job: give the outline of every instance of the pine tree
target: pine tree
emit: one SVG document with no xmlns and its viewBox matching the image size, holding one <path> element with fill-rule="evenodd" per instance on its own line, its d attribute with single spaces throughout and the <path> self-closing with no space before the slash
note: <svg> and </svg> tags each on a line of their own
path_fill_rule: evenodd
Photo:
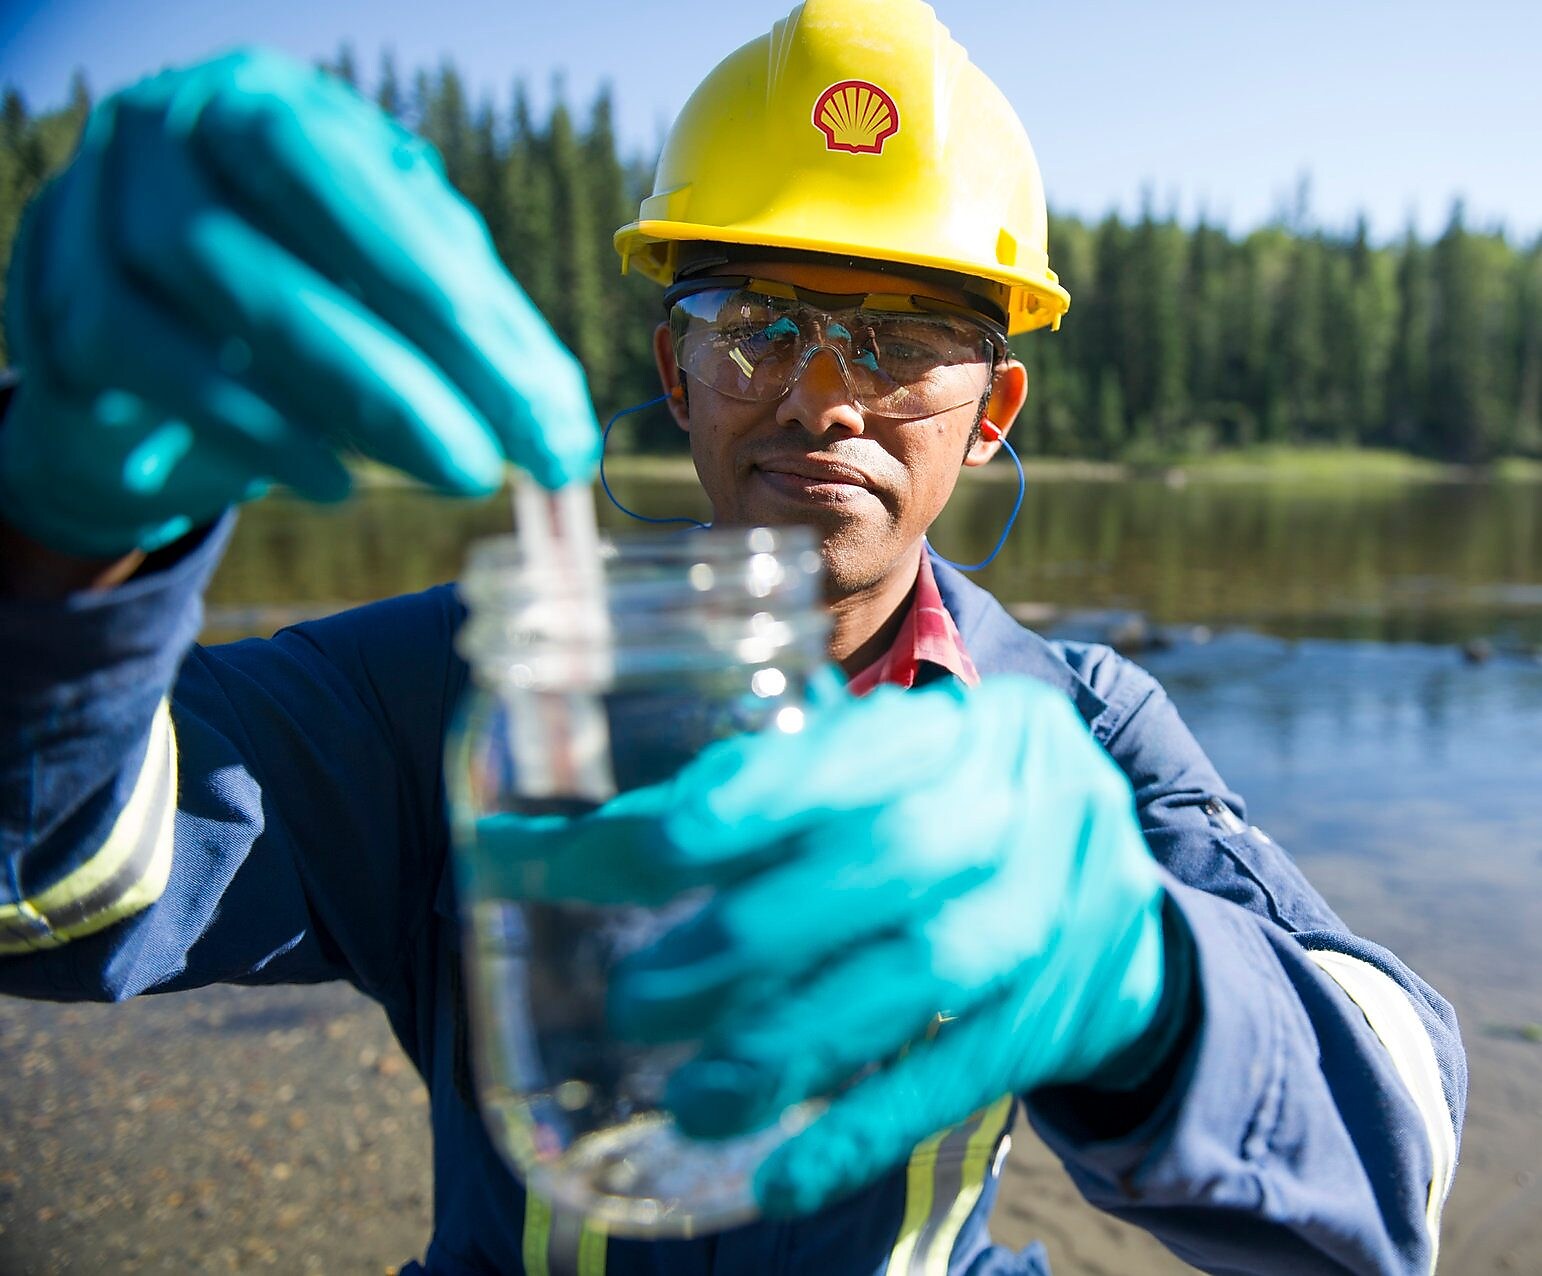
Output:
<svg viewBox="0 0 1542 1276">
<path fill-rule="evenodd" d="M 583 142 L 583 163 L 593 215 L 594 251 L 602 302 L 607 313 L 613 361 L 608 382 L 593 387 L 603 415 L 654 396 L 658 392 L 651 351 L 653 330 L 660 316 L 657 286 L 638 275 L 621 276 L 612 240 L 616 229 L 635 217 L 638 201 L 621 158 L 614 123 L 614 103 L 610 87 L 604 84 L 595 96 Z M 626 433 L 633 440 L 647 434 L 634 428 Z"/>
<path fill-rule="evenodd" d="M 1120 320 L 1126 357 L 1124 384 L 1129 411 L 1142 444 L 1160 449 L 1174 442 L 1176 431 L 1185 411 L 1185 354 L 1181 308 L 1185 247 L 1182 233 L 1171 216 L 1159 222 L 1154 215 L 1149 195 L 1144 199 L 1141 217 L 1131 237 L 1128 256 L 1128 284 Z"/>
<path fill-rule="evenodd" d="M 1394 447 L 1431 450 L 1425 432 L 1428 410 L 1430 340 L 1432 313 L 1432 286 L 1428 250 L 1418 242 L 1414 228 L 1410 224 L 1398 251 L 1396 272 L 1397 316 L 1389 368 L 1386 438 Z"/>
<path fill-rule="evenodd" d="M 65 110 L 66 116 L 72 120 L 77 130 L 83 126 L 92 106 L 92 97 L 84 70 L 77 67 L 71 75 L 68 97 L 68 104 Z"/>
<path fill-rule="evenodd" d="M 430 142 L 434 140 L 431 134 L 431 118 L 433 110 L 434 84 L 428 72 L 420 68 L 414 73 L 411 103 L 404 122 L 416 132 Z"/>
<path fill-rule="evenodd" d="M 1102 456 L 1115 457 L 1126 447 L 1128 436 L 1125 387 L 1120 385 L 1119 429 L 1116 435 L 1112 428 L 1113 417 L 1101 411 L 1107 396 L 1105 385 L 1110 376 L 1117 382 L 1126 374 L 1129 364 L 1125 315 L 1132 308 L 1130 298 L 1133 281 L 1126 268 L 1130 249 L 1130 233 L 1121 220 L 1111 213 L 1099 224 L 1093 238 L 1092 297 L 1084 307 L 1073 295 L 1073 306 L 1081 307 L 1066 318 L 1065 326 L 1075 323 L 1086 332 L 1088 350 L 1083 363 L 1085 379 L 1097 389 L 1100 412 L 1098 437 Z"/>
<path fill-rule="evenodd" d="M 1099 456 L 1114 457 L 1118 455 L 1128 429 L 1123 395 L 1118 375 L 1111 367 L 1104 366 L 1100 373 L 1096 425 Z"/>
<path fill-rule="evenodd" d="M 591 108 L 589 125 L 582 142 L 583 160 L 601 244 L 608 250 L 613 230 L 632 216 L 624 170 L 619 156 L 614 127 L 614 104 L 610 87 L 604 84 L 599 90 Z"/>
<path fill-rule="evenodd" d="M 495 244 L 507 238 L 507 208 L 501 196 L 502 174 L 505 157 L 502 143 L 498 133 L 495 108 L 491 100 L 484 98 L 476 113 L 471 132 L 471 163 L 467 181 L 469 197 L 482 214 Z"/>
<path fill-rule="evenodd" d="M 1346 268 L 1347 294 L 1340 302 L 1347 315 L 1342 337 L 1331 344 L 1334 366 L 1333 380 L 1339 388 L 1340 442 L 1374 442 L 1387 421 L 1387 380 L 1395 331 L 1397 296 L 1394 264 L 1389 254 L 1375 250 L 1370 244 L 1368 223 L 1363 215 L 1358 218 L 1348 247 Z"/>
<path fill-rule="evenodd" d="M 1515 350 L 1516 382 L 1513 441 L 1516 451 L 1534 456 L 1542 454 L 1542 236 L 1515 262 Z"/>
<path fill-rule="evenodd" d="M 331 69 L 336 76 L 345 83 L 352 87 L 358 87 L 358 77 L 356 63 L 352 47 L 348 42 L 343 42 L 339 47 L 337 58 Z"/>
<path fill-rule="evenodd" d="M 34 140 L 36 173 L 39 181 L 61 168 L 73 154 L 91 108 L 91 95 L 83 72 L 78 69 L 72 74 L 68 104 L 64 109 L 37 117 L 30 126 Z"/>
<path fill-rule="evenodd" d="M 1029 401 L 1019 427 L 1022 441 L 1077 456 L 1101 456 L 1105 453 L 1096 430 L 1097 381 L 1089 361 L 1094 355 L 1088 325 L 1073 321 L 1064 325 L 1058 334 L 1030 334 L 1014 344 L 1015 350 L 1029 372 Z M 1075 295 L 1078 319 L 1097 308 L 1095 233 L 1075 219 L 1050 218 L 1050 236 L 1056 246 L 1055 269 L 1063 285 Z"/>
<path fill-rule="evenodd" d="M 553 314 L 559 295 L 556 255 L 556 227 L 555 198 L 545 138 L 534 123 L 524 85 L 518 84 L 515 89 L 510 138 L 503 167 L 502 188 L 506 215 L 503 241 L 496 241 L 505 262 L 538 308 L 549 317 Z"/>
<path fill-rule="evenodd" d="M 1241 445 L 1282 440 L 1288 429 L 1288 409 L 1284 388 L 1284 365 L 1276 337 L 1280 323 L 1277 316 L 1292 243 L 1287 233 L 1275 226 L 1252 232 L 1243 242 L 1228 297 L 1229 362 L 1235 381 L 1237 400 L 1245 406 L 1236 423 L 1235 441 Z"/>
<path fill-rule="evenodd" d="M 4 302 L 6 277 L 15 236 L 23 210 L 45 180 L 69 159 L 75 149 L 91 105 L 91 95 L 83 72 L 77 70 L 71 77 L 68 103 L 64 108 L 33 117 L 20 93 L 8 86 L 0 97 L 0 308 Z M 0 367 L 8 357 L 8 344 L 0 338 Z"/>
<path fill-rule="evenodd" d="M 33 180 L 27 171 L 22 151 L 27 128 L 25 105 L 19 94 L 7 89 L 0 112 L 0 308 L 4 303 L 8 268 L 15 236 L 23 207 L 30 195 Z M 0 365 L 9 364 L 7 333 L 0 332 Z"/>
<path fill-rule="evenodd" d="M 405 105 L 398 77 L 394 56 L 390 50 L 385 50 L 381 57 L 379 81 L 376 92 L 376 102 L 386 113 L 399 120 L 403 117 Z"/>
<path fill-rule="evenodd" d="M 614 350 L 606 339 L 607 317 L 603 311 L 604 290 L 600 278 L 600 259 L 597 249 L 597 225 L 585 171 L 584 151 L 558 84 L 547 128 L 547 146 L 552 184 L 558 295 L 550 316 L 559 335 L 586 367 L 597 398 L 608 393 L 615 366 Z"/>
<path fill-rule="evenodd" d="M 1479 461 L 1491 458 L 1503 444 L 1504 430 L 1497 402 L 1500 371 L 1494 360 L 1500 282 L 1493 257 L 1480 237 L 1468 233 L 1460 200 L 1453 207 L 1448 226 L 1431 251 L 1433 299 L 1429 352 L 1428 432 L 1437 454 L 1457 460 Z"/>
<path fill-rule="evenodd" d="M 1277 347 L 1280 353 L 1280 381 L 1285 413 L 1286 440 L 1297 441 L 1308 437 L 1325 422 L 1324 385 L 1327 376 L 1326 299 L 1327 248 L 1321 235 L 1293 234 L 1288 265 L 1276 310 Z"/>
<path fill-rule="evenodd" d="M 8 151 L 15 156 L 21 183 L 40 181 L 45 170 L 43 153 L 39 143 L 38 132 L 31 118 L 25 102 L 20 93 L 12 87 L 7 87 L 0 102 L 0 138 Z"/>
<path fill-rule="evenodd" d="M 1230 242 L 1224 232 L 1209 225 L 1203 214 L 1190 236 L 1186 268 L 1187 282 L 1182 295 L 1182 325 L 1187 345 L 1185 359 L 1188 372 L 1187 397 L 1195 420 L 1224 431 L 1232 412 L 1226 404 L 1226 360 L 1224 299 Z"/>
<path fill-rule="evenodd" d="M 438 75 L 429 92 L 426 117 L 418 129 L 437 147 L 443 162 L 445 174 L 451 184 L 464 193 L 468 190 L 474 167 L 472 131 L 466 94 L 458 73 L 449 62 L 442 63 Z"/>
</svg>

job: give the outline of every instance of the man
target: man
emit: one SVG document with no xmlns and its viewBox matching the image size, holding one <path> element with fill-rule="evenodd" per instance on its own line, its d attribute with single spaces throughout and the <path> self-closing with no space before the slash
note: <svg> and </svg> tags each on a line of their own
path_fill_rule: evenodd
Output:
<svg viewBox="0 0 1542 1276">
<path fill-rule="evenodd" d="M 553 485 L 589 474 L 597 440 L 577 375 L 420 146 L 337 86 L 270 56 L 242 54 L 145 82 L 101 106 L 72 165 L 31 210 L 11 271 L 8 315 L 22 379 L 0 430 L 0 511 L 7 523 L 0 642 L 16 678 L 1 699 L 2 986 L 23 996 L 117 998 L 214 982 L 349 980 L 380 1001 L 430 1089 L 437 1187 L 427 1272 L 1044 1272 L 1042 1248 L 1011 1255 L 984 1233 L 1007 1129 L 1018 1099 L 1087 1195 L 1212 1271 L 1428 1272 L 1464 1098 L 1465 1067 L 1450 1007 L 1392 956 L 1346 930 L 1276 845 L 1252 829 L 1154 681 L 1105 649 L 1045 644 L 925 550 L 923 537 L 964 465 L 987 461 L 1027 394 L 1004 336 L 1055 323 L 1068 302 L 1045 257 L 1043 197 L 1022 126 L 923 4 L 812 0 L 709 75 L 681 114 L 638 222 L 617 234 L 623 258 L 669 286 L 657 362 L 718 521 L 810 522 L 819 530 L 836 616 L 831 655 L 864 695 L 821 708 L 800 734 L 729 742 L 664 784 L 509 849 L 549 859 L 546 889 L 567 899 L 649 847 L 653 889 L 719 886 L 709 912 L 645 952 L 611 990 L 618 1032 L 709 1043 L 671 1079 L 669 1105 L 690 1134 L 733 1134 L 876 1064 L 757 1174 L 763 1220 L 718 1236 L 650 1243 L 613 1237 L 528 1197 L 493 1148 L 462 1085 L 458 932 L 446 858 L 441 735 L 466 673 L 449 647 L 460 609 L 443 587 L 224 649 L 188 648 L 233 505 L 275 479 L 322 500 L 347 490 L 335 447 L 346 442 L 452 491 L 487 492 L 508 457 Z M 828 907 L 809 883 L 840 881 Z"/>
</svg>

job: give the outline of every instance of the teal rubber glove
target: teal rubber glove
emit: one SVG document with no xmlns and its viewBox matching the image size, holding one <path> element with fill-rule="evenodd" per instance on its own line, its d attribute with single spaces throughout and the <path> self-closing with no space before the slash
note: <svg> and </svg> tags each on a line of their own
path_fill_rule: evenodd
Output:
<svg viewBox="0 0 1542 1276">
<path fill-rule="evenodd" d="M 826 1112 L 765 1162 L 755 1184 L 769 1214 L 805 1213 L 872 1181 L 904 1160 L 917 1143 L 1004 1095 L 1056 1083 L 1132 1086 L 1161 1061 L 1159 1014 L 1181 1017 L 1189 1003 L 1163 999 L 1170 947 L 1187 954 L 1188 937 L 1164 935 L 1163 886 L 1137 823 L 1130 787 L 1061 694 L 1028 679 L 1001 677 L 972 690 L 887 691 L 819 709 L 799 735 L 771 733 L 714 744 L 667 784 L 633 792 L 578 820 L 538 819 L 485 830 L 509 878 L 481 885 L 552 899 L 653 904 L 700 885 L 717 887 L 705 909 L 623 964 L 612 981 L 610 1009 L 618 1033 L 644 1041 L 701 1040 L 701 1052 L 673 1076 L 666 1099 L 686 1132 L 718 1138 L 756 1128 L 807 1096 L 834 1094 Z"/>
<path fill-rule="evenodd" d="M 597 461 L 599 436 L 580 367 L 502 266 L 479 217 L 446 183 L 435 152 L 345 86 L 280 54 L 243 50 L 189 69 L 162 73 L 104 101 L 90 116 L 76 157 L 27 210 L 8 275 L 7 328 L 21 383 L 0 430 L 0 516 L 66 553 L 103 556 L 162 545 L 277 481 L 314 500 L 340 500 L 350 485 L 338 452 L 355 450 L 457 494 L 486 494 L 499 487 L 506 458 L 551 486 L 586 476 Z"/>
</svg>

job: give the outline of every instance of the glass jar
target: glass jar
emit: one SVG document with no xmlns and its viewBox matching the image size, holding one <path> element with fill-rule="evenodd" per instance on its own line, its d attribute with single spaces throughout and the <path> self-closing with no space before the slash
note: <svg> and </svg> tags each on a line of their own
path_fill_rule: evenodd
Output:
<svg viewBox="0 0 1542 1276">
<path fill-rule="evenodd" d="M 613 1038 L 604 1015 L 611 967 L 702 907 L 706 893 L 697 890 L 656 908 L 527 902 L 515 897 L 475 834 L 480 820 L 504 814 L 580 814 L 619 792 L 665 779 L 712 741 L 742 732 L 801 730 L 808 679 L 824 661 L 829 622 L 822 604 L 822 564 L 809 528 L 756 528 L 652 535 L 606 544 L 589 574 L 532 564 L 512 536 L 474 545 L 460 586 L 469 614 L 456 642 L 473 676 L 447 755 L 478 1097 L 495 1142 L 535 1194 L 632 1236 L 690 1235 L 734 1225 L 755 1216 L 750 1178 L 767 1153 L 808 1120 L 807 1106 L 790 1110 L 776 1124 L 738 1139 L 700 1143 L 681 1136 L 660 1104 L 667 1076 L 695 1049 L 691 1042 L 649 1047 Z"/>
</svg>

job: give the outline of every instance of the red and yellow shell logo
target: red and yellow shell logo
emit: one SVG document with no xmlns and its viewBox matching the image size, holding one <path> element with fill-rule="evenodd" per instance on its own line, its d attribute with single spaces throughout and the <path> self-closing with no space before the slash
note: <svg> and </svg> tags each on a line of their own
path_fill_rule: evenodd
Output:
<svg viewBox="0 0 1542 1276">
<path fill-rule="evenodd" d="M 825 135 L 827 149 L 861 153 L 880 154 L 885 142 L 899 130 L 899 112 L 892 97 L 876 85 L 863 80 L 846 80 L 832 85 L 820 95 L 813 108 L 812 122 Z"/>
</svg>

